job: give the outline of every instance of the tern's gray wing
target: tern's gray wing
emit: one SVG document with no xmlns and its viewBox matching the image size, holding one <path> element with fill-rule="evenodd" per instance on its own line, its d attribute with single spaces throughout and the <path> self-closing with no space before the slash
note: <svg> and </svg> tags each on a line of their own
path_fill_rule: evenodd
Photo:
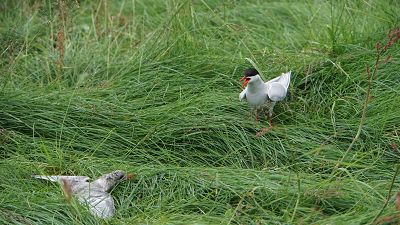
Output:
<svg viewBox="0 0 400 225">
<path fill-rule="evenodd" d="M 281 101 L 286 97 L 288 89 L 290 83 L 291 71 L 284 73 L 280 76 L 273 79 L 267 82 L 266 83 L 267 87 L 266 91 L 268 96 L 270 100 L 275 101 Z"/>
<path fill-rule="evenodd" d="M 83 189 L 87 188 L 90 178 L 85 176 L 52 176 L 38 175 L 34 175 L 33 178 L 40 179 L 48 180 L 54 182 L 59 182 L 61 186 L 63 189 L 67 188 L 73 194 L 77 193 Z"/>
<path fill-rule="evenodd" d="M 288 88 L 290 83 L 291 75 L 291 71 L 290 71 L 286 73 L 283 73 L 280 77 L 279 81 L 278 82 L 285 87 L 286 91 L 287 91 Z"/>
<path fill-rule="evenodd" d="M 281 101 L 285 98 L 287 93 L 287 89 L 281 84 L 277 82 L 273 82 L 269 84 L 267 90 L 267 95 L 270 100 L 275 102 L 280 101 Z"/>
<path fill-rule="evenodd" d="M 280 84 L 287 90 L 289 86 L 290 82 L 291 75 L 291 71 L 290 71 L 286 73 L 281 73 L 283 74 L 270 80 L 264 83 L 267 85 L 267 86 L 272 83 L 278 83 Z"/>
<path fill-rule="evenodd" d="M 76 182 L 87 182 L 91 179 L 89 177 L 85 176 L 56 176 L 38 175 L 34 175 L 31 177 L 38 179 L 48 180 L 53 182 L 57 182 L 61 180 L 61 179 L 65 180 L 69 182 L 73 181 Z"/>
<path fill-rule="evenodd" d="M 77 193 L 77 197 L 80 202 L 84 204 L 87 204 L 92 214 L 102 218 L 107 218 L 112 217 L 115 213 L 115 209 L 114 202 L 112 197 L 109 193 L 105 192 L 93 187 L 88 189 L 84 192 L 81 192 Z"/>
<path fill-rule="evenodd" d="M 279 77 L 276 77 L 264 83 L 267 85 L 270 83 L 279 81 L 279 80 L 281 76 L 277 76 Z"/>
</svg>

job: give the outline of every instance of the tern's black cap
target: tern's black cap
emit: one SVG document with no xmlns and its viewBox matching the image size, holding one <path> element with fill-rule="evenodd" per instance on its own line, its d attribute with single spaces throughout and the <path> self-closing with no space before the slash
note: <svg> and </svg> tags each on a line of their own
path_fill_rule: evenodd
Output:
<svg viewBox="0 0 400 225">
<path fill-rule="evenodd" d="M 245 76 L 248 77 L 254 76 L 259 74 L 259 73 L 256 69 L 252 68 L 248 68 L 250 69 L 246 69 L 244 72 Z"/>
</svg>

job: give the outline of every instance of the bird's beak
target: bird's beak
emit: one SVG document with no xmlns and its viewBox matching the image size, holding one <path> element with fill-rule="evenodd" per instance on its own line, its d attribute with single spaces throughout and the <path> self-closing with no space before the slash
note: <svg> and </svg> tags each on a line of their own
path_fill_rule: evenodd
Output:
<svg viewBox="0 0 400 225">
<path fill-rule="evenodd" d="M 251 79 L 245 76 L 241 78 L 240 81 L 243 81 L 242 88 L 242 90 L 245 86 L 246 88 L 246 86 L 250 80 Z"/>
<path fill-rule="evenodd" d="M 124 181 L 131 180 L 134 176 L 134 174 L 130 173 L 126 174 L 122 179 Z"/>
</svg>

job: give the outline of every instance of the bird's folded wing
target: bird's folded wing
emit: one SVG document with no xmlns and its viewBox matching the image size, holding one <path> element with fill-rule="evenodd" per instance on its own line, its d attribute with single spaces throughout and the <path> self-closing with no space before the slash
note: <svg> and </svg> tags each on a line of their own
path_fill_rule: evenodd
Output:
<svg viewBox="0 0 400 225">
<path fill-rule="evenodd" d="M 270 83 L 274 82 L 278 82 L 281 77 L 282 76 L 277 76 L 279 77 L 276 77 L 264 83 L 267 85 Z"/>
<path fill-rule="evenodd" d="M 287 91 L 288 88 L 290 83 L 291 75 L 291 71 L 290 71 L 286 73 L 283 73 L 280 77 L 279 81 L 278 82 L 284 86 Z"/>
<path fill-rule="evenodd" d="M 247 86 L 239 95 L 239 100 L 241 101 L 246 98 Z"/>
<path fill-rule="evenodd" d="M 89 208 L 92 213 L 93 214 L 99 217 L 104 218 L 112 217 L 115 213 L 115 209 L 114 202 L 112 197 L 109 193 L 101 191 L 95 190 L 90 190 L 90 192 L 83 195 L 78 196 L 78 200 L 84 204 L 87 204 Z"/>
<path fill-rule="evenodd" d="M 264 83 L 268 86 L 270 83 L 277 82 L 284 86 L 286 90 L 287 89 L 288 89 L 290 82 L 291 75 L 291 71 L 290 71 L 286 73 L 281 73 L 283 74 L 270 80 Z"/>
<path fill-rule="evenodd" d="M 34 175 L 31 177 L 38 179 L 48 180 L 54 182 L 61 181 L 59 180 L 63 179 L 67 181 L 71 181 L 72 180 L 77 181 L 81 181 L 86 182 L 90 180 L 90 178 L 86 176 L 56 176 L 38 175 Z"/>
<path fill-rule="evenodd" d="M 273 82 L 269 84 L 266 92 L 268 97 L 270 100 L 275 102 L 277 101 L 281 101 L 285 98 L 287 93 L 287 89 L 281 84 L 278 82 Z"/>
</svg>

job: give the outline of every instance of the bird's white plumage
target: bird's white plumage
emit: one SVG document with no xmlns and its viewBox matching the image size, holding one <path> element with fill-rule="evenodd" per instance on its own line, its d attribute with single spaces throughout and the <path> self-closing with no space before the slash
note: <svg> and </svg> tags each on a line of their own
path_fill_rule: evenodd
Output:
<svg viewBox="0 0 400 225">
<path fill-rule="evenodd" d="M 92 182 L 89 182 L 90 178 L 85 176 L 49 176 L 37 175 L 31 176 L 34 178 L 48 180 L 54 182 L 59 182 L 63 185 L 68 185 L 70 188 L 72 193 L 71 194 L 77 198 L 80 203 L 88 205 L 89 208 L 92 214 L 102 218 L 107 218 L 113 216 L 115 213 L 115 209 L 114 202 L 112 196 L 108 192 L 121 180 L 125 177 L 125 173 L 121 171 L 114 171 L 114 172 L 104 175 L 100 177 Z"/>
<path fill-rule="evenodd" d="M 265 83 L 258 74 L 253 76 L 249 77 L 250 81 L 248 83 L 246 87 L 239 95 L 239 101 L 246 99 L 249 104 L 252 108 L 257 109 L 262 108 L 267 102 L 271 101 L 271 107 L 270 105 L 269 115 L 272 116 L 273 109 L 277 101 L 282 101 L 286 97 L 288 90 L 290 82 L 291 74 L 291 70 L 290 72 L 285 73 L 266 82 Z"/>
<path fill-rule="evenodd" d="M 273 101 L 281 101 L 286 97 L 290 82 L 291 72 L 292 71 L 290 71 L 286 73 L 282 73 L 282 75 L 270 80 L 264 84 L 267 86 L 267 94 L 270 100 Z"/>
<path fill-rule="evenodd" d="M 250 81 L 244 90 L 240 94 L 238 99 L 242 100 L 246 99 L 252 107 L 259 107 L 266 103 L 265 102 L 269 100 L 274 101 L 282 101 L 286 97 L 290 82 L 291 71 L 286 73 L 282 73 L 282 75 L 274 78 L 264 83 L 263 79 L 258 75 L 254 76 L 250 78 Z"/>
<path fill-rule="evenodd" d="M 77 195 L 76 195 L 79 202 L 83 204 L 87 204 L 91 213 L 99 217 L 103 218 L 107 218 L 112 217 L 115 213 L 115 207 L 114 202 L 112 196 L 108 193 L 97 189 L 93 187 L 89 187 Z"/>
<path fill-rule="evenodd" d="M 54 176 L 38 175 L 34 175 L 31 177 L 38 179 L 48 180 L 54 182 L 61 181 L 59 180 L 63 179 L 70 182 L 86 182 L 90 180 L 90 178 L 86 176 Z"/>
<path fill-rule="evenodd" d="M 239 100 L 241 101 L 245 99 L 246 97 L 247 87 L 243 90 L 242 91 L 239 95 Z"/>
</svg>

